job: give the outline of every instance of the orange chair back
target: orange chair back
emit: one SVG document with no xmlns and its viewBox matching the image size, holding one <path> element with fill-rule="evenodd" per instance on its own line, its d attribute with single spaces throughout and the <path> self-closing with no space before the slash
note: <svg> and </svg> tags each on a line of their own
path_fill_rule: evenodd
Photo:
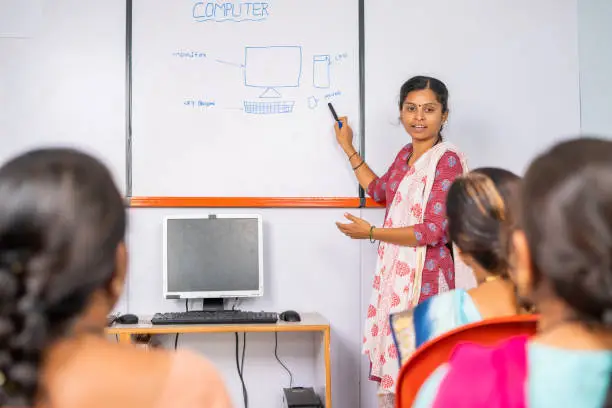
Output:
<svg viewBox="0 0 612 408">
<path fill-rule="evenodd" d="M 411 408 L 421 386 L 432 372 L 441 365 L 449 360 L 452 351 L 458 343 L 469 342 L 484 345 L 493 345 L 505 339 L 519 335 L 532 335 L 536 332 L 538 316 L 532 314 L 528 315 L 519 315 L 502 317 L 484 320 L 459 327 L 427 342 L 417 349 L 401 368 L 397 383 L 396 408 Z"/>
</svg>

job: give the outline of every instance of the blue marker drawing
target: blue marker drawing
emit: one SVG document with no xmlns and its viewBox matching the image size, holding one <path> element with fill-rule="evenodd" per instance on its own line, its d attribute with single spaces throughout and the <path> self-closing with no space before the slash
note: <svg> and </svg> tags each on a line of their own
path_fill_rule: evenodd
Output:
<svg viewBox="0 0 612 408">
<path fill-rule="evenodd" d="M 329 100 L 330 99 L 334 97 L 342 95 L 342 92 L 338 90 L 331 93 L 326 94 L 325 97 L 325 98 Z"/>
<path fill-rule="evenodd" d="M 300 86 L 300 82 L 302 70 L 302 48 L 299 46 L 271 46 L 267 47 L 245 47 L 244 76 L 244 84 L 248 87 L 254 87 L 263 88 L 266 90 L 258 97 L 263 98 L 280 98 L 281 95 L 277 88 L 295 88 Z"/>
<path fill-rule="evenodd" d="M 317 108 L 319 100 L 314 96 L 310 96 L 307 100 L 309 109 L 313 109 Z"/>
<path fill-rule="evenodd" d="M 222 64 L 234 66 L 240 68 L 244 68 L 244 65 L 240 64 L 238 64 L 221 60 L 217 59 L 215 61 Z"/>
<path fill-rule="evenodd" d="M 264 21 L 269 17 L 269 2 L 246 2 L 232 1 L 216 2 L 212 2 L 196 2 L 192 9 L 192 16 L 198 22 L 259 22 Z"/>
<path fill-rule="evenodd" d="M 184 58 L 188 58 L 192 59 L 197 58 L 205 58 L 207 57 L 206 53 L 202 52 L 190 51 L 178 51 L 171 54 L 175 57 Z"/>
<path fill-rule="evenodd" d="M 313 58 L 313 86 L 316 88 L 321 88 L 325 89 L 330 87 L 330 55 L 315 55 Z"/>
<path fill-rule="evenodd" d="M 348 53 L 344 52 L 344 53 L 337 54 L 334 59 L 335 62 L 340 62 L 345 59 L 348 58 Z"/>
<path fill-rule="evenodd" d="M 269 101 L 265 102 L 255 101 L 244 101 L 244 112 L 250 114 L 264 115 L 267 114 L 282 114 L 289 113 L 293 112 L 293 110 L 295 103 L 294 101 Z"/>
<path fill-rule="evenodd" d="M 282 97 L 279 88 L 299 88 L 302 72 L 302 48 L 298 46 L 268 46 L 266 47 L 245 47 L 244 76 L 244 86 L 265 89 L 258 97 L 265 100 L 249 101 L 244 101 L 244 113 L 263 115 L 268 114 L 292 113 L 296 101 L 278 100 Z"/>
<path fill-rule="evenodd" d="M 213 101 L 199 100 L 188 99 L 183 102 L 184 106 L 197 107 L 195 106 L 201 107 L 205 107 L 205 108 L 217 106 L 215 105 L 217 104 Z"/>
</svg>

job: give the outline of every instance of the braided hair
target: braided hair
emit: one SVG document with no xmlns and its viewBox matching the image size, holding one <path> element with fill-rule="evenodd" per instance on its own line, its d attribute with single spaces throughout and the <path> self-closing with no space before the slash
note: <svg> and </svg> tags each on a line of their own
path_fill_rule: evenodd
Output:
<svg viewBox="0 0 612 408">
<path fill-rule="evenodd" d="M 72 149 L 42 149 L 28 152 L 9 161 L 0 170 L 0 405 L 34 405 L 44 392 L 39 386 L 39 372 L 45 356 L 45 350 L 54 342 L 66 335 L 75 321 L 88 305 L 92 295 L 97 289 L 107 289 L 115 273 L 117 248 L 125 238 L 126 218 L 123 200 L 107 168 L 101 162 L 86 154 Z"/>
</svg>

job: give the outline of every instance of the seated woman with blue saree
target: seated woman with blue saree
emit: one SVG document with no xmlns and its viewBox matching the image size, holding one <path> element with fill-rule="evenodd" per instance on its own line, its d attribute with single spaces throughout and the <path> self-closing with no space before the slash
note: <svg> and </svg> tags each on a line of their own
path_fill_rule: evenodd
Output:
<svg viewBox="0 0 612 408">
<path fill-rule="evenodd" d="M 488 318 L 517 314 L 518 308 L 514 286 L 508 278 L 508 263 L 505 255 L 502 232 L 505 225 L 511 224 L 514 218 L 513 209 L 517 201 L 520 188 L 520 178 L 512 172 L 497 168 L 480 168 L 456 179 L 450 187 L 447 197 L 447 207 L 448 227 L 450 238 L 458 250 L 456 255 L 473 270 L 478 284 L 475 288 L 467 290 L 457 289 L 429 298 L 412 309 L 391 315 L 390 322 L 401 366 L 417 348 L 427 341 L 460 326 Z"/>
</svg>

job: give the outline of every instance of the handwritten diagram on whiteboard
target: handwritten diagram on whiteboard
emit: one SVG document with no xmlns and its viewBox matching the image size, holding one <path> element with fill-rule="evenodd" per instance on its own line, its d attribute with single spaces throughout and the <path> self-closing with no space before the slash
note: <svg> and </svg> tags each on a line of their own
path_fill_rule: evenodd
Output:
<svg viewBox="0 0 612 408">
<path fill-rule="evenodd" d="M 262 180 L 272 171 L 288 179 L 267 187 L 269 195 L 354 195 L 355 187 L 352 174 L 346 172 L 333 140 L 333 124 L 326 102 L 333 102 L 339 112 L 358 120 L 358 51 L 357 9 L 352 0 L 338 0 L 331 3 L 325 0 L 296 1 L 270 0 L 263 2 L 244 1 L 134 0 L 133 34 L 133 194 L 156 195 L 165 194 L 204 195 L 178 178 L 183 173 L 212 171 L 224 155 L 237 150 L 257 152 L 269 168 L 262 171 L 251 156 L 243 157 L 247 172 L 234 171 L 231 182 L 208 185 L 213 195 L 250 194 L 261 195 L 262 191 L 250 186 L 245 179 L 261 170 Z M 331 162 L 325 165 L 345 180 L 321 176 L 325 181 L 289 181 L 292 173 L 284 167 L 292 161 L 278 151 L 303 158 L 327 159 Z M 333 18 L 334 9 L 343 15 L 354 10 L 355 21 Z M 144 174 L 145 169 L 151 167 L 160 173 L 155 178 Z M 146 147 L 139 148 L 139 135 L 146 135 Z M 181 141 L 188 149 L 175 147 L 175 141 Z M 323 8 L 329 12 L 323 15 L 318 11 Z M 142 178 L 136 166 L 142 166 Z M 285 146 L 289 136 L 293 143 Z"/>
<path fill-rule="evenodd" d="M 312 76 L 303 84 L 302 68 L 304 63 L 302 46 L 296 45 L 273 45 L 271 46 L 248 46 L 244 48 L 244 61 L 227 61 L 219 59 L 214 59 L 217 63 L 240 70 L 245 87 L 260 88 L 263 92 L 255 99 L 244 99 L 243 104 L 243 111 L 248 114 L 272 114 L 291 113 L 296 103 L 296 99 L 288 98 L 283 98 L 283 88 L 298 88 L 302 85 L 309 86 L 315 89 L 330 89 L 332 85 L 332 77 L 330 55 L 322 55 L 316 54 L 312 56 Z M 173 52 L 175 57 L 194 59 L 206 58 L 209 53 L 201 52 L 183 52 Z M 311 109 L 318 107 L 318 98 L 311 95 L 306 98 L 305 104 Z M 328 99 L 341 94 L 341 91 L 322 95 Z M 198 106 L 215 106 L 214 102 L 205 102 L 199 101 Z M 186 106 L 196 106 L 194 101 L 189 101 Z"/>
</svg>

